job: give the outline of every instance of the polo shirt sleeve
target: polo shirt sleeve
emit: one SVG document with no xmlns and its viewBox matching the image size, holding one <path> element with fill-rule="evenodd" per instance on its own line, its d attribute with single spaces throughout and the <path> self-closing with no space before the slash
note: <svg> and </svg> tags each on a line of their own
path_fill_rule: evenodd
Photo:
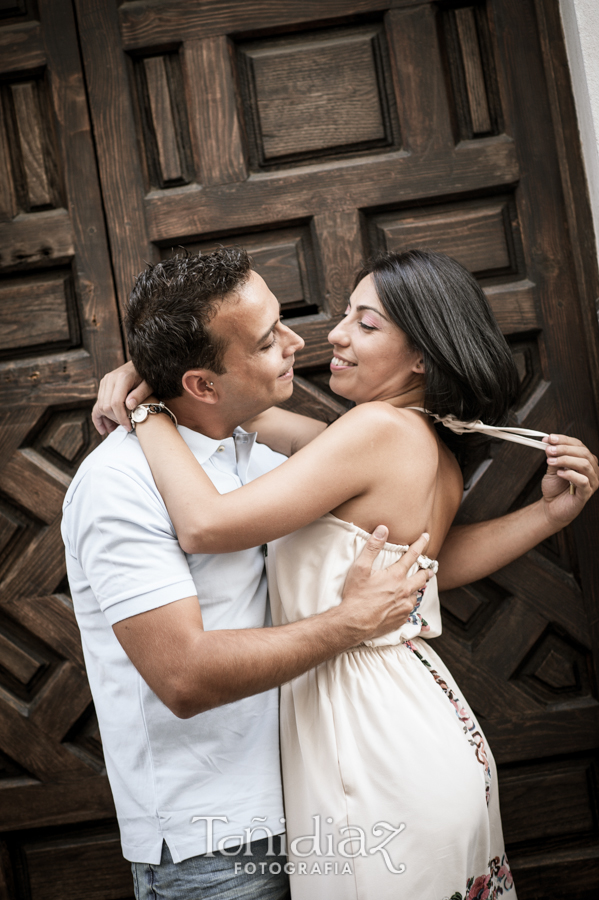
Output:
<svg viewBox="0 0 599 900">
<path fill-rule="evenodd" d="M 104 614 L 111 625 L 130 617 L 198 594 L 185 555 L 179 545 L 172 524 L 160 495 L 145 483 L 117 469 L 109 467 L 97 467 L 90 470 L 79 483 L 64 514 L 68 519 L 66 549 L 78 562 Z"/>
</svg>

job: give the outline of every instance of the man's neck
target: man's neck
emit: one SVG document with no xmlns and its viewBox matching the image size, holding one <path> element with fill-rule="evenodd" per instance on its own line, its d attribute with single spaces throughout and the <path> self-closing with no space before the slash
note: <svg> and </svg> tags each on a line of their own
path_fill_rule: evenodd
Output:
<svg viewBox="0 0 599 900">
<path fill-rule="evenodd" d="M 215 440 L 222 440 L 233 435 L 234 429 L 241 425 L 242 421 L 237 421 L 238 417 L 227 415 L 227 411 L 222 409 L 221 404 L 209 405 L 189 399 L 185 395 L 167 401 L 165 404 L 175 415 L 179 424 Z"/>
</svg>

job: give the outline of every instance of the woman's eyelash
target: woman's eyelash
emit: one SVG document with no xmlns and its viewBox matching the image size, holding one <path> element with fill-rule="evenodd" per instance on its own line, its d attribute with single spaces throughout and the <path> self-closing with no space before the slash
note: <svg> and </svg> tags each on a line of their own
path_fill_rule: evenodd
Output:
<svg viewBox="0 0 599 900">
<path fill-rule="evenodd" d="M 361 321 L 359 324 L 360 324 L 361 328 L 368 331 L 372 331 L 377 330 L 375 326 L 369 325 Z"/>
</svg>

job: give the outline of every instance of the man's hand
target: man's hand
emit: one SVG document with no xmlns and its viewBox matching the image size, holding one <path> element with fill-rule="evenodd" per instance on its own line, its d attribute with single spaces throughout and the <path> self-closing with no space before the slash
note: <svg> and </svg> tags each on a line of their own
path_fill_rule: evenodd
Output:
<svg viewBox="0 0 599 900">
<path fill-rule="evenodd" d="M 104 376 L 101 380 L 97 400 L 92 411 L 92 421 L 98 432 L 102 435 L 110 434 L 118 425 L 122 425 L 127 431 L 131 431 L 131 424 L 127 412 L 146 400 L 152 391 L 148 384 L 140 378 L 132 362 L 128 362 Z"/>
<path fill-rule="evenodd" d="M 599 467 L 597 457 L 578 439 L 562 435 L 552 434 L 543 439 L 546 443 L 548 470 L 542 481 L 543 503 L 548 522 L 558 530 L 569 524 L 581 511 L 586 503 L 599 487 Z M 570 493 L 570 483 L 574 486 L 576 492 Z"/>
<path fill-rule="evenodd" d="M 356 630 L 356 643 L 384 635 L 401 627 L 407 620 L 417 601 L 417 592 L 424 588 L 432 574 L 430 570 L 418 569 L 412 576 L 408 577 L 409 570 L 424 551 L 429 541 L 429 536 L 425 534 L 415 541 L 398 561 L 385 569 L 373 571 L 372 567 L 388 536 L 388 529 L 380 524 L 370 537 L 361 553 L 349 571 L 344 588 L 342 604 L 337 608 L 348 620 Z"/>
</svg>

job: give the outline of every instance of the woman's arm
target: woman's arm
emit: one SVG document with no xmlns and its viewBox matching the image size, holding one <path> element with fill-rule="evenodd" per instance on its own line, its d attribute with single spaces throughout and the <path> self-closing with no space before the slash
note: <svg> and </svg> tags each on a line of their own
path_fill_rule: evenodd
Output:
<svg viewBox="0 0 599 900">
<path fill-rule="evenodd" d="M 244 423 L 242 427 L 249 432 L 258 431 L 258 441 L 269 446 L 273 450 L 287 456 L 291 456 L 319 435 L 327 427 L 325 423 L 312 418 L 275 407 L 271 408 Z"/>
<path fill-rule="evenodd" d="M 370 403 L 353 409 L 333 424 L 285 463 L 240 489 L 220 495 L 166 415 L 150 416 L 135 430 L 149 463 L 157 486 L 165 502 L 182 548 L 189 553 L 209 553 L 228 552 L 256 546 L 301 528 L 351 498 L 366 493 L 378 476 L 392 434 L 394 451 L 399 455 L 405 450 L 396 422 L 396 412 L 385 403 Z"/>
</svg>

